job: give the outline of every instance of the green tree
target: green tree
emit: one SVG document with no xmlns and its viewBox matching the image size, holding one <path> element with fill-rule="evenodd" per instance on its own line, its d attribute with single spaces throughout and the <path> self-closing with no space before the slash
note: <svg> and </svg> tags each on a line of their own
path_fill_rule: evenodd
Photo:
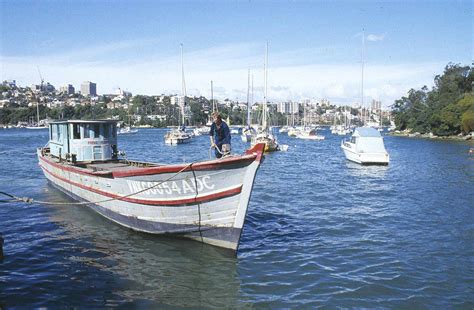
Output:
<svg viewBox="0 0 474 310">
<path fill-rule="evenodd" d="M 472 105 L 472 96 L 467 96 L 472 90 L 472 83 L 474 79 L 473 69 L 468 66 L 464 66 L 452 64 L 448 64 L 445 68 L 443 74 L 435 77 L 434 82 L 435 85 L 431 91 L 425 86 L 420 90 L 411 89 L 408 93 L 408 96 L 397 99 L 392 107 L 392 114 L 398 129 L 402 130 L 409 129 L 423 133 L 428 132 L 432 132 L 437 135 L 452 135 L 460 133 L 463 129 L 463 125 L 462 116 L 469 110 Z M 469 114 L 466 118 L 469 124 Z"/>
</svg>

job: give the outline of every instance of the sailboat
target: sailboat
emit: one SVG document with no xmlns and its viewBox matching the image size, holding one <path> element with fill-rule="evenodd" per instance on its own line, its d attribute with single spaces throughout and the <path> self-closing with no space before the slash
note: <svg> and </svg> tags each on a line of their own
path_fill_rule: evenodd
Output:
<svg viewBox="0 0 474 310">
<path fill-rule="evenodd" d="M 40 125 L 39 106 L 40 98 L 42 94 L 44 80 L 39 69 L 39 67 L 37 67 L 40 77 L 41 81 L 39 93 L 39 98 L 38 98 L 36 106 L 37 118 L 36 124 L 33 123 L 28 126 L 26 126 L 27 129 L 31 129 L 35 130 L 40 129 L 48 129 L 48 128 L 47 124 L 44 124 Z"/>
<path fill-rule="evenodd" d="M 260 143 L 264 143 L 265 145 L 264 152 L 271 152 L 279 150 L 279 146 L 277 141 L 275 137 L 271 133 L 268 127 L 267 120 L 267 80 L 268 72 L 267 74 L 268 60 L 268 41 L 266 47 L 265 61 L 264 76 L 264 98 L 262 116 L 262 125 L 256 135 L 252 136 L 251 141 L 251 145 L 252 147 Z"/>
<path fill-rule="evenodd" d="M 346 141 L 341 141 L 341 147 L 347 160 L 360 164 L 366 165 L 371 164 L 388 165 L 389 161 L 389 155 L 384 146 L 383 138 L 378 130 L 364 125 L 364 127 L 355 128 L 350 140 Z M 364 87 L 364 60 L 365 38 L 365 33 L 363 30 L 362 39 L 362 70 L 361 79 L 362 77 L 361 86 L 361 98 L 362 108 L 363 110 L 364 95 L 363 91 Z"/>
<path fill-rule="evenodd" d="M 136 134 L 138 131 L 138 129 L 132 129 L 130 121 L 130 113 L 128 116 L 128 122 L 127 126 L 119 128 L 117 132 L 118 135 L 127 135 Z"/>
<path fill-rule="evenodd" d="M 241 138 L 243 142 L 251 142 L 252 136 L 256 134 L 255 130 L 251 127 L 251 106 L 249 93 L 250 83 L 250 69 L 248 73 L 248 77 L 247 102 L 247 126 L 244 128 L 242 130 Z M 253 84 L 253 80 L 252 78 L 252 82 Z"/>
<path fill-rule="evenodd" d="M 164 137 L 165 141 L 165 144 L 172 145 L 176 145 L 190 142 L 192 137 L 191 135 L 185 131 L 185 112 L 186 94 L 186 90 L 184 74 L 183 51 L 183 46 L 181 43 L 181 56 L 182 78 L 182 99 L 180 113 L 181 111 L 181 125 L 176 129 L 174 129 L 166 133 Z"/>
<path fill-rule="evenodd" d="M 307 126 L 306 117 L 306 103 L 304 106 L 304 112 L 303 127 L 302 129 L 295 133 L 296 137 L 297 138 L 307 140 L 323 140 L 326 138 L 322 135 L 318 134 L 316 129 L 309 126 Z"/>
</svg>

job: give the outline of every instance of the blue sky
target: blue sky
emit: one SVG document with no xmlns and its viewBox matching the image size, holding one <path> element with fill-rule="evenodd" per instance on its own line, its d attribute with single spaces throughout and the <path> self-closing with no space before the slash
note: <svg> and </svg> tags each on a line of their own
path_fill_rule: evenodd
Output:
<svg viewBox="0 0 474 310">
<path fill-rule="evenodd" d="M 432 85 L 434 76 L 441 73 L 448 62 L 472 64 L 472 1 L 161 1 L 1 1 L 0 79 L 16 79 L 21 86 L 39 82 L 37 65 L 46 80 L 57 86 L 72 83 L 77 89 L 82 81 L 89 80 L 97 83 L 99 93 L 114 93 L 119 88 L 142 94 L 179 93 L 181 85 L 180 68 L 180 43 L 184 44 L 184 59 L 188 94 L 209 96 L 209 80 L 214 80 L 216 97 L 245 100 L 248 68 L 254 76 L 255 100 L 259 102 L 262 93 L 265 41 L 269 42 L 269 99 L 273 101 L 326 98 L 337 104 L 360 102 L 362 28 L 366 36 L 364 93 L 366 103 L 372 99 L 381 100 L 386 107 L 412 88 Z"/>
</svg>

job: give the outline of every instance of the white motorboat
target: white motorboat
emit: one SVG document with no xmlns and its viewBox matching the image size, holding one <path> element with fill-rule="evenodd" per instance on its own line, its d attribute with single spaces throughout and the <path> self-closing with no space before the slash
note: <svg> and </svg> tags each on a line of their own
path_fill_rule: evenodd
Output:
<svg viewBox="0 0 474 310">
<path fill-rule="evenodd" d="M 168 132 L 164 135 L 165 144 L 170 145 L 176 145 L 190 142 L 192 138 L 191 134 L 186 132 L 180 128 L 181 129 L 175 129 Z"/>
<path fill-rule="evenodd" d="M 347 159 L 356 163 L 366 165 L 372 164 L 387 165 L 389 164 L 389 155 L 384 146 L 383 138 L 376 129 L 369 127 L 359 127 L 355 129 L 350 141 L 341 141 L 341 147 Z"/>
<path fill-rule="evenodd" d="M 117 129 L 117 134 L 120 135 L 127 135 L 136 134 L 138 131 L 138 129 L 133 129 L 129 126 L 128 126 Z"/>
</svg>

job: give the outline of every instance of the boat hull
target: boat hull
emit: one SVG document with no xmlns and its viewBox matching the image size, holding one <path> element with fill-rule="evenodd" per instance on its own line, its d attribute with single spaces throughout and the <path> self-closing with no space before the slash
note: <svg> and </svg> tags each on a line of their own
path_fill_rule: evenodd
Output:
<svg viewBox="0 0 474 310">
<path fill-rule="evenodd" d="M 40 149 L 38 155 L 40 166 L 49 182 L 74 199 L 86 202 L 89 207 L 103 216 L 121 225 L 137 231 L 155 234 L 175 234 L 228 249 L 237 250 L 246 214 L 256 172 L 259 166 L 264 146 L 260 145 L 252 150 L 251 154 L 228 159 L 202 162 L 189 165 L 167 166 L 137 169 L 116 170 L 111 173 L 103 171 L 92 172 L 81 169 L 48 156 Z"/>
<path fill-rule="evenodd" d="M 170 145 L 176 145 L 180 144 L 189 143 L 191 140 L 191 138 L 165 138 L 165 144 Z"/>
<path fill-rule="evenodd" d="M 342 150 L 343 150 L 347 160 L 363 165 L 389 165 L 389 155 L 386 153 L 360 153 L 353 150 L 350 146 L 346 145 L 346 143 L 342 143 L 341 146 Z"/>
</svg>

